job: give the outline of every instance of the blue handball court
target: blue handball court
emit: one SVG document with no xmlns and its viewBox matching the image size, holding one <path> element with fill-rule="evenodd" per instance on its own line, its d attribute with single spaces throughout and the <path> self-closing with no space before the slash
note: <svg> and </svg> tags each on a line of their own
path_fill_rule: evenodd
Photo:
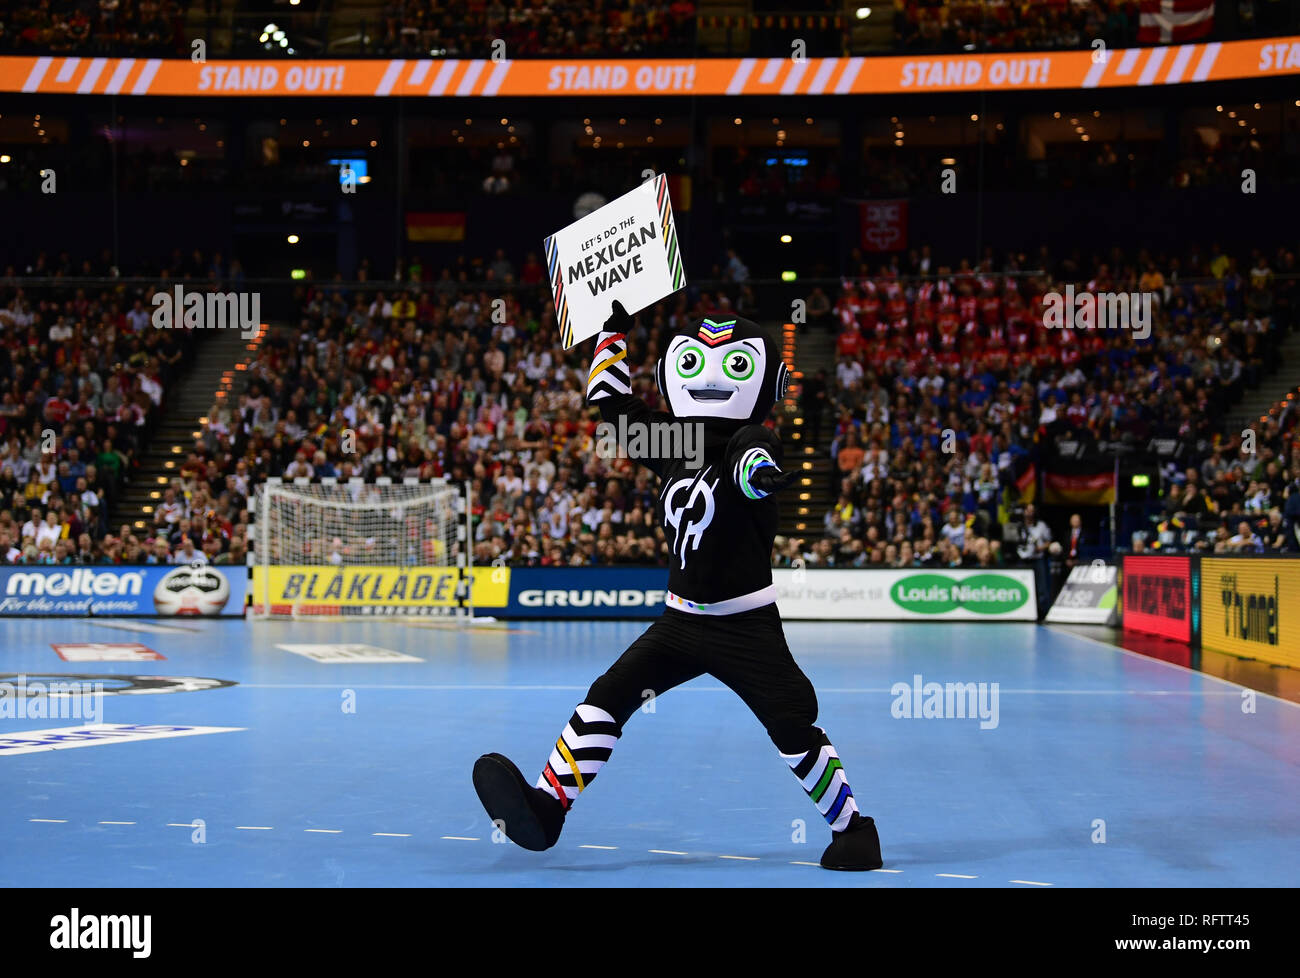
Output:
<svg viewBox="0 0 1300 978">
<path fill-rule="evenodd" d="M 1300 873 L 1300 705 L 1069 631 L 1031 624 L 786 624 L 790 646 L 819 691 L 820 719 L 839 751 L 860 806 L 879 826 L 886 867 L 867 874 L 830 873 L 816 866 L 829 831 L 754 718 L 731 692 L 706 676 L 664 695 L 632 718 L 600 778 L 578 799 L 556 848 L 538 855 L 498 840 L 471 787 L 471 765 L 481 752 L 505 752 L 533 779 L 588 684 L 646 627 L 636 622 L 525 622 L 458 629 L 432 623 L 196 620 L 170 624 L 28 619 L 4 623 L 3 669 L 9 708 L 1 722 L 0 886 L 833 886 L 864 887 L 1295 886 Z M 84 682 L 104 685 L 94 736 L 83 719 L 37 715 L 17 684 Z M 977 715 L 924 715 L 929 684 L 977 684 Z"/>
</svg>

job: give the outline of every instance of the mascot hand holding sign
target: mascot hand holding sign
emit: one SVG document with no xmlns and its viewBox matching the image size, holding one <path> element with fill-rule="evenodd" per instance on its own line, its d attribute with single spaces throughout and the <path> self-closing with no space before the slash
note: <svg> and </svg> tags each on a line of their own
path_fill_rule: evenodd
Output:
<svg viewBox="0 0 1300 978">
<path fill-rule="evenodd" d="M 625 335 L 632 322 L 618 302 L 599 336 L 585 395 L 607 422 L 646 425 L 669 422 L 698 423 L 704 430 L 704 457 L 639 460 L 660 477 L 662 521 L 671 549 L 666 611 L 592 686 L 564 728 L 534 787 L 503 754 L 485 754 L 474 765 L 473 783 L 489 815 L 518 846 L 540 851 L 555 845 L 572 802 L 594 781 L 647 690 L 656 696 L 707 672 L 737 693 L 756 716 L 833 832 L 821 866 L 841 870 L 872 870 L 882 865 L 874 820 L 860 814 L 837 753 L 823 730 L 816 726 L 816 691 L 790 655 L 776 604 L 769 559 L 779 518 L 774 493 L 794 482 L 797 474 L 781 472 L 781 441 L 761 423 L 784 394 L 788 373 L 774 342 L 755 324 L 744 319 L 706 320 L 672 337 L 656 367 L 657 384 L 672 413 L 656 412 L 631 392 Z"/>
</svg>

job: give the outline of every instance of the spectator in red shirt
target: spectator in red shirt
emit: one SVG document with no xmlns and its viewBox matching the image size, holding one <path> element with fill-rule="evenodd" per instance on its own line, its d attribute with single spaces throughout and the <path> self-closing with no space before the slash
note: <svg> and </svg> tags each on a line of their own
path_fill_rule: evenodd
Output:
<svg viewBox="0 0 1300 978">
<path fill-rule="evenodd" d="M 860 358 L 865 348 L 865 341 L 860 331 L 854 326 L 840 333 L 836 343 L 837 357 L 850 357 L 856 360 Z"/>
</svg>

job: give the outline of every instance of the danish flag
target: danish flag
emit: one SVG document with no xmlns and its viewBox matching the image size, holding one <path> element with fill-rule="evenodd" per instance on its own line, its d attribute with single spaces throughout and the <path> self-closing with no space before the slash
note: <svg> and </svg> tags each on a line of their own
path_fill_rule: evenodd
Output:
<svg viewBox="0 0 1300 978">
<path fill-rule="evenodd" d="M 1138 39 L 1140 43 L 1180 43 L 1208 36 L 1214 27 L 1214 0 L 1140 0 L 1140 15 Z"/>
</svg>

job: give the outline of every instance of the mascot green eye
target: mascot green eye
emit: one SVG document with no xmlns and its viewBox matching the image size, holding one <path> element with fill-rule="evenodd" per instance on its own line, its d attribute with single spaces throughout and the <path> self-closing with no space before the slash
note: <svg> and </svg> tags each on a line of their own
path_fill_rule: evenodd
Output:
<svg viewBox="0 0 1300 978">
<path fill-rule="evenodd" d="M 729 378 L 735 381 L 745 381 L 753 374 L 755 367 L 754 358 L 747 352 L 736 350 L 728 353 L 723 365 L 724 372 Z"/>
<path fill-rule="evenodd" d="M 697 347 L 686 347 L 678 354 L 676 370 L 681 378 L 690 378 L 696 376 L 703 370 L 704 364 L 703 352 Z"/>
</svg>

